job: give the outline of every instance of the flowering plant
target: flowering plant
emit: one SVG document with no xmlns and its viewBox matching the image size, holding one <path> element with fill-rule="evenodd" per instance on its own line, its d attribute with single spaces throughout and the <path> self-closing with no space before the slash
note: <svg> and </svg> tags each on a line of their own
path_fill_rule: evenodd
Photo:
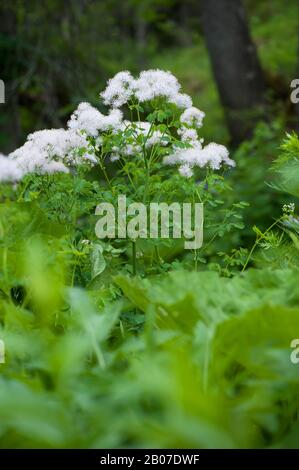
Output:
<svg viewBox="0 0 299 470">
<path fill-rule="evenodd" d="M 276 163 L 277 187 L 290 192 L 291 199 L 286 199 L 282 215 L 267 228 L 252 227 L 256 236 L 251 248 L 233 230 L 242 228 L 243 195 L 238 186 L 249 176 L 247 187 L 255 180 L 252 168 L 261 171 L 256 159 L 249 163 L 247 157 L 256 147 L 264 154 L 264 145 L 244 144 L 244 158 L 237 155 L 239 175 L 232 171 L 233 178 L 226 178 L 219 172 L 234 165 L 225 147 L 212 143 L 205 146 L 199 133 L 205 113 L 193 107 L 190 97 L 182 94 L 176 80 L 170 73 L 148 70 L 135 79 L 127 72 L 120 73 L 109 82 L 101 97 L 110 109 L 105 115 L 87 103 L 81 103 L 71 117 L 66 129 L 38 131 L 29 136 L 25 144 L 7 157 L 0 155 L 0 337 L 0 429 L 1 447 L 59 448 L 156 447 L 211 448 L 284 447 L 297 442 L 299 374 L 294 365 L 298 363 L 299 285 L 299 221 L 293 199 L 299 196 L 298 136 L 288 136 L 281 157 Z M 204 243 L 202 247 L 183 250 L 183 241 L 174 239 L 112 238 L 98 240 L 95 235 L 95 213 L 100 205 L 122 203 L 125 198 L 132 209 L 135 203 L 151 207 L 156 203 L 204 203 Z M 269 213 L 270 202 L 262 197 L 261 202 Z"/>
<path fill-rule="evenodd" d="M 182 93 L 178 80 L 169 72 L 158 70 L 146 70 L 135 79 L 128 71 L 120 72 L 108 81 L 106 88 L 100 95 L 103 102 L 109 109 L 105 115 L 89 103 L 81 102 L 70 118 L 65 129 L 41 130 L 29 135 L 25 144 L 10 154 L 7 158 L 1 156 L 0 163 L 6 169 L 0 173 L 0 181 L 22 182 L 18 188 L 18 199 L 27 201 L 38 199 L 49 217 L 65 224 L 74 229 L 73 239 L 90 239 L 94 236 L 86 226 L 78 233 L 78 219 L 92 212 L 99 201 L 104 200 L 114 203 L 118 195 L 125 193 L 129 199 L 147 204 L 154 200 L 205 203 L 206 228 L 213 238 L 234 227 L 241 228 L 237 213 L 242 206 L 234 207 L 220 219 L 212 215 L 216 207 L 223 204 L 220 195 L 229 189 L 221 176 L 215 174 L 214 170 L 234 166 L 234 161 L 230 159 L 228 150 L 222 145 L 211 143 L 205 146 L 200 134 L 205 113 L 193 106 L 191 97 Z"/>
<path fill-rule="evenodd" d="M 119 160 L 123 167 L 127 165 L 127 158 L 132 157 L 143 160 L 145 170 L 159 159 L 166 165 L 177 165 L 182 176 L 191 177 L 196 168 L 208 167 L 219 170 L 222 164 L 233 166 L 234 162 L 229 158 L 227 150 L 224 146 L 212 143 L 204 147 L 203 140 L 199 138 L 198 132 L 201 127 L 205 114 L 193 106 L 190 96 L 180 93 L 180 85 L 172 73 L 159 70 L 142 71 L 136 80 L 129 72 L 121 72 L 109 81 L 106 88 L 101 94 L 104 104 L 110 107 L 108 114 L 104 115 L 88 103 L 81 103 L 71 117 L 68 123 L 67 129 L 55 129 L 39 131 L 29 135 L 25 144 L 9 155 L 9 161 L 1 160 L 1 165 L 7 163 L 6 170 L 1 172 L 1 180 L 20 180 L 26 173 L 44 173 L 67 172 L 74 168 L 87 165 L 103 167 L 107 160 L 115 161 Z M 122 110 L 126 106 L 131 118 L 126 119 Z M 143 115 L 144 121 L 140 120 Z"/>
</svg>

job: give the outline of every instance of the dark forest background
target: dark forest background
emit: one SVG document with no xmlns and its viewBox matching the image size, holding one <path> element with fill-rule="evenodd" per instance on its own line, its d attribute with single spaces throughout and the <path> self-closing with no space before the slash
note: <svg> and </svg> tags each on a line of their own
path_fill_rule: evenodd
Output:
<svg viewBox="0 0 299 470">
<path fill-rule="evenodd" d="M 0 107 L 0 150 L 7 153 L 23 142 L 26 135 L 37 129 L 63 126 L 72 111 L 80 101 L 88 101 L 101 107 L 98 96 L 108 78 L 124 68 L 135 72 L 148 68 L 159 68 L 171 70 L 181 82 L 185 91 L 193 96 L 195 105 L 204 110 L 207 116 L 203 132 L 204 136 L 234 146 L 251 136 L 257 123 L 261 121 L 276 131 L 298 128 L 299 118 L 298 110 L 290 101 L 290 82 L 299 75 L 299 38 L 298 29 L 299 11 L 298 0 L 131 0 L 50 0 L 46 1 L 0 0 L 1 23 L 0 38 L 1 78 L 6 84 L 6 104 Z"/>
</svg>

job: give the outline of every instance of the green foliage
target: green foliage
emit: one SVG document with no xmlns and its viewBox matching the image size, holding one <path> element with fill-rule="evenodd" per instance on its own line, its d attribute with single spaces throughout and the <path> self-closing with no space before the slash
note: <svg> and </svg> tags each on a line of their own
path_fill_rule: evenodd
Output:
<svg viewBox="0 0 299 470">
<path fill-rule="evenodd" d="M 288 193 L 297 198 L 299 198 L 299 140 L 297 135 L 294 132 L 292 135 L 288 135 L 281 147 L 282 152 L 278 159 L 275 161 L 274 168 L 278 174 L 278 184 L 276 184 L 276 188 Z"/>
<path fill-rule="evenodd" d="M 279 109 L 280 117 L 269 125 L 259 125 L 252 139 L 242 144 L 234 153 L 237 168 L 222 175 L 200 170 L 191 182 L 161 165 L 163 146 L 124 161 L 108 162 L 112 147 L 126 143 L 144 146 L 146 137 L 137 136 L 132 127 L 121 133 L 105 136 L 104 154 L 97 153 L 100 169 L 83 169 L 76 174 L 28 175 L 17 188 L 7 185 L 0 186 L 0 339 L 5 341 L 5 364 L 0 364 L 0 448 L 122 448 L 143 447 L 178 448 L 237 448 L 298 447 L 298 398 L 299 366 L 291 362 L 291 341 L 299 335 L 299 226 L 297 204 L 299 193 L 299 136 L 289 134 L 279 150 L 285 130 L 284 117 Z M 61 13 L 61 2 L 34 3 L 28 12 L 23 2 L 6 2 L 16 21 L 15 34 L 0 35 L 0 46 L 5 65 L 3 78 L 19 88 L 19 117 L 23 133 L 45 124 L 60 125 L 82 96 L 92 99 L 99 86 L 120 67 L 136 70 L 147 61 L 148 65 L 172 70 L 208 115 L 203 137 L 228 141 L 223 115 L 196 16 L 183 21 L 172 0 L 140 2 L 89 2 L 85 9 L 74 2 Z M 126 193 L 130 201 L 205 202 L 204 246 L 196 253 L 187 253 L 179 240 L 138 240 L 133 244 L 127 240 L 98 240 L 94 233 L 96 205 L 103 201 L 115 203 L 119 194 Z M 269 79 L 288 85 L 295 75 L 296 3 L 291 1 L 247 2 L 253 34 Z M 148 114 L 148 121 L 174 144 L 178 117 L 160 104 Z M 134 104 L 130 112 L 143 118 L 149 110 Z M 189 1 L 190 11 L 197 10 L 197 2 Z M 145 171 L 145 158 L 150 158 L 149 172 Z M 133 45 L 141 33 L 137 51 Z M 141 40 L 145 25 L 146 41 Z"/>
<path fill-rule="evenodd" d="M 65 289 L 62 279 L 63 264 L 48 257 L 46 246 L 38 240 L 27 248 L 22 266 L 29 298 L 16 307 L 11 300 L 1 299 L 1 335 L 6 345 L 6 364 L 1 365 L 1 447 L 125 447 L 129 446 L 186 447 L 258 447 L 281 444 L 282 439 L 286 440 L 296 422 L 298 370 L 290 361 L 290 342 L 296 334 L 299 318 L 298 273 L 291 270 L 274 270 L 249 271 L 232 279 L 223 278 L 215 273 L 175 272 L 145 280 L 121 275 L 114 279 L 125 295 L 123 302 L 108 301 L 100 290 L 88 292 L 78 288 Z"/>
</svg>

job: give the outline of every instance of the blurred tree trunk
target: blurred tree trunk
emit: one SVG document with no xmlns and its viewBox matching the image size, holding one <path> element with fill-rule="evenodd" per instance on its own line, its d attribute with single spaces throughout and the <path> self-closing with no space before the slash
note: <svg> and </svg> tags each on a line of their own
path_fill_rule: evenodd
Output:
<svg viewBox="0 0 299 470">
<path fill-rule="evenodd" d="M 202 12 L 202 23 L 204 34 L 221 100 L 225 109 L 228 125 L 233 142 L 236 144 L 249 137 L 258 119 L 264 116 L 265 110 L 265 92 L 266 88 L 264 78 L 257 54 L 256 48 L 251 38 L 245 11 L 241 0 L 202 0 L 201 4 Z"/>
<path fill-rule="evenodd" d="M 180 44 L 184 47 L 190 47 L 192 44 L 192 34 L 190 34 L 189 24 L 190 16 L 190 9 L 191 5 L 189 1 L 185 0 L 185 1 L 180 2 L 180 6 L 178 10 L 179 12 L 179 26 L 178 30 L 179 36 L 179 40 Z"/>
</svg>

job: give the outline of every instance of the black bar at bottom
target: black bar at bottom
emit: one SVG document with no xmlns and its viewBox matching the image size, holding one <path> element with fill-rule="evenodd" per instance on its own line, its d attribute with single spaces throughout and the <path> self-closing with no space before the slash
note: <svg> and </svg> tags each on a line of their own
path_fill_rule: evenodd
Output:
<svg viewBox="0 0 299 470">
<path fill-rule="evenodd" d="M 172 465 L 202 466 L 220 462 L 224 464 L 228 463 L 231 467 L 246 463 L 247 464 L 253 463 L 268 464 L 273 460 L 277 464 L 284 464 L 295 461 L 299 462 L 299 450 L 295 449 L 289 450 L 285 449 L 261 450 L 219 450 L 181 449 L 94 449 L 87 450 L 83 449 L 63 449 L 59 450 L 41 449 L 24 449 L 8 450 L 4 449 L 0 451 L 0 459 L 2 469 L 5 463 L 11 464 L 16 463 L 35 465 L 39 467 L 44 463 L 50 464 L 60 464 L 93 465 L 95 468 L 119 466 L 123 468 L 133 468 L 162 465 L 166 467 Z"/>
</svg>

